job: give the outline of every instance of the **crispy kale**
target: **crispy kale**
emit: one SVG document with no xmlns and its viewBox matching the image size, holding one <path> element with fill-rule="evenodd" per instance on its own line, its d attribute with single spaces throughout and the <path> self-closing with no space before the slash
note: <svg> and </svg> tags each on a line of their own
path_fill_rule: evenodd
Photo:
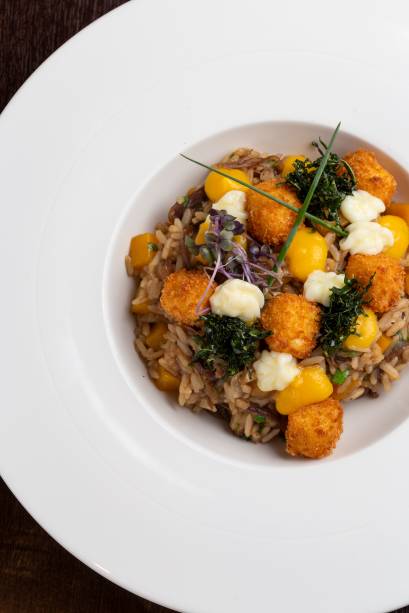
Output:
<svg viewBox="0 0 409 613">
<path fill-rule="evenodd" d="M 335 153 L 331 153 L 309 206 L 309 212 L 325 220 L 334 221 L 339 227 L 339 209 L 344 198 L 356 188 L 356 182 L 354 174 L 350 166 Z M 326 149 L 325 143 L 321 139 L 319 143 L 313 142 L 320 155 L 316 160 L 295 160 L 294 170 L 286 176 L 286 183 L 295 189 L 301 201 L 304 201 Z"/>
<path fill-rule="evenodd" d="M 200 362 L 204 368 L 214 371 L 217 364 L 224 369 L 224 376 L 230 377 L 241 371 L 245 366 L 253 361 L 259 340 L 265 338 L 270 332 L 262 330 L 257 325 L 248 325 L 238 318 L 226 316 L 219 316 L 211 313 L 201 317 L 204 323 L 203 335 L 194 337 L 199 348 L 193 358 L 193 362 Z"/>
<path fill-rule="evenodd" d="M 324 307 L 322 316 L 320 334 L 320 343 L 326 355 L 332 355 L 340 349 L 348 336 L 356 332 L 357 319 L 364 311 L 364 307 L 367 302 L 365 299 L 368 291 L 372 283 L 372 278 L 366 287 L 360 285 L 358 281 L 353 278 L 351 279 L 345 278 L 345 285 L 341 288 L 332 287 L 331 291 L 330 300 L 328 307 Z"/>
</svg>

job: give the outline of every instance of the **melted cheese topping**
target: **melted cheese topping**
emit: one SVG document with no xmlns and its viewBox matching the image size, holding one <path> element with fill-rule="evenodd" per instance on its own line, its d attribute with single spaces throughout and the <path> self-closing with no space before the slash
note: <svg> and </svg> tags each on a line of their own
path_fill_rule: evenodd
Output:
<svg viewBox="0 0 409 613">
<path fill-rule="evenodd" d="M 329 305 L 331 290 L 333 287 L 342 288 L 345 282 L 345 274 L 337 274 L 334 272 L 324 272 L 320 270 L 315 270 L 309 275 L 304 284 L 304 297 L 311 302 L 317 302 L 325 306 Z"/>
<path fill-rule="evenodd" d="M 372 221 L 376 219 L 379 215 L 381 213 L 385 211 L 385 205 L 382 200 L 376 197 L 364 190 L 355 190 L 352 194 L 345 197 L 341 204 L 341 211 L 343 215 L 349 222 Z"/>
<path fill-rule="evenodd" d="M 388 229 L 375 222 L 365 221 L 358 221 L 349 225 L 346 229 L 350 234 L 340 241 L 340 248 L 344 251 L 349 251 L 352 255 L 356 254 L 375 255 L 380 253 L 387 247 L 393 246 L 394 242 L 393 233 Z"/>
<path fill-rule="evenodd" d="M 227 214 L 231 215 L 237 219 L 240 223 L 245 224 L 247 219 L 247 214 L 245 206 L 246 200 L 246 196 L 244 192 L 236 190 L 232 190 L 227 193 L 215 203 L 212 206 L 213 209 L 219 210 L 225 210 Z"/>
<path fill-rule="evenodd" d="M 257 381 L 257 385 L 261 391 L 265 391 L 282 390 L 288 386 L 291 382 L 300 372 L 300 368 L 298 368 L 296 359 L 290 354 L 264 350 L 258 360 L 254 362 L 253 367 L 256 373 Z"/>
<path fill-rule="evenodd" d="M 246 322 L 252 321 L 260 317 L 260 313 L 261 309 L 264 305 L 264 296 L 261 290 L 255 285 L 239 279 L 230 279 L 218 286 L 214 293 L 210 299 L 211 309 L 214 314 L 221 316 L 225 315 L 239 318 Z"/>
</svg>

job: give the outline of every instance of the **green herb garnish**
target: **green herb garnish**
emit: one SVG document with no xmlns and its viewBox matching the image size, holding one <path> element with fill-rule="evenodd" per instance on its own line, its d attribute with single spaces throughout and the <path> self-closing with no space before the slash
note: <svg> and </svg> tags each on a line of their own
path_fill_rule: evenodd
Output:
<svg viewBox="0 0 409 613">
<path fill-rule="evenodd" d="M 407 333 L 401 330 L 398 334 L 398 340 L 401 342 L 408 342 L 408 340 Z"/>
<path fill-rule="evenodd" d="M 312 173 L 313 177 L 310 182 L 308 190 L 302 199 L 303 203 L 297 214 L 297 216 L 285 243 L 284 244 L 281 249 L 278 258 L 278 262 L 283 262 L 289 248 L 299 227 L 305 218 L 307 211 L 318 188 L 318 186 L 323 176 L 330 157 L 330 153 L 341 124 L 339 122 L 333 133 L 328 146 L 325 152 L 320 159 L 316 172 Z"/>
<path fill-rule="evenodd" d="M 188 205 L 190 200 L 188 196 L 186 194 L 183 198 L 182 203 L 182 205 L 186 208 Z"/>
<path fill-rule="evenodd" d="M 225 177 L 275 202 L 296 213 L 300 212 L 298 208 L 282 200 L 277 198 L 270 193 L 260 189 L 253 185 L 243 181 L 215 167 L 198 161 L 184 154 L 179 154 L 184 158 L 208 170 Z M 332 231 L 340 236 L 344 237 L 348 235 L 346 231 L 339 227 L 335 226 L 331 223 L 308 212 L 306 212 L 305 217 L 313 223 L 321 225 L 331 231 Z"/>
<path fill-rule="evenodd" d="M 147 244 L 149 252 L 154 252 L 158 251 L 158 246 L 157 244 L 152 242 L 148 242 Z"/>
<path fill-rule="evenodd" d="M 256 415 L 254 416 L 254 420 L 257 424 L 261 425 L 265 423 L 266 419 L 266 417 L 262 415 Z"/>
<path fill-rule="evenodd" d="M 344 383 L 348 377 L 349 375 L 349 370 L 347 369 L 343 370 L 339 369 L 336 369 L 335 373 L 333 374 L 331 378 L 334 384 L 340 385 Z"/>
<path fill-rule="evenodd" d="M 335 222 L 338 228 L 340 223 L 339 210 L 342 202 L 346 196 L 351 194 L 356 187 L 356 180 L 353 171 L 347 162 L 334 153 L 330 153 L 328 160 L 310 203 L 309 211 L 320 218 Z M 299 199 L 304 200 L 310 189 L 323 159 L 328 152 L 329 147 L 320 139 L 319 143 L 313 142 L 321 156 L 314 161 L 306 160 L 295 160 L 294 170 L 286 176 L 286 183 L 296 189 Z"/>
<path fill-rule="evenodd" d="M 333 287 L 330 291 L 330 297 L 329 306 L 323 308 L 320 333 L 320 343 L 326 355 L 333 355 L 342 345 L 348 336 L 355 333 L 358 316 L 364 312 L 365 298 L 368 291 L 372 283 L 372 277 L 366 287 L 363 287 L 355 278 L 351 279 L 345 278 L 345 283 L 343 287 L 339 288 Z"/>
<path fill-rule="evenodd" d="M 199 318 L 204 322 L 203 336 L 196 336 L 195 340 L 199 347 L 193 358 L 193 362 L 200 362 L 204 368 L 214 371 L 217 363 L 224 369 L 226 377 L 230 377 L 241 371 L 246 365 L 252 362 L 260 340 L 270 335 L 269 331 L 262 330 L 256 325 L 248 325 L 238 318 L 226 316 L 220 316 L 210 313 Z"/>
</svg>

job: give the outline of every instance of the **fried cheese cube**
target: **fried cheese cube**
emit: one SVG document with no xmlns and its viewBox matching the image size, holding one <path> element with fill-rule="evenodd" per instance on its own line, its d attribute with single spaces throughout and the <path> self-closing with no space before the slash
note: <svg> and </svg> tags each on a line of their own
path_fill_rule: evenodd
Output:
<svg viewBox="0 0 409 613">
<path fill-rule="evenodd" d="M 331 454 L 337 443 L 343 431 L 343 411 L 342 406 L 339 401 L 333 398 L 330 398 L 321 402 L 304 406 L 293 413 L 289 415 L 287 428 L 285 434 L 287 446 L 287 452 L 293 456 L 300 456 L 315 459 L 323 458 Z"/>
<path fill-rule="evenodd" d="M 367 255 L 357 254 L 350 257 L 346 269 L 346 275 L 350 278 L 356 278 L 362 286 L 366 286 L 371 280 L 371 286 L 367 295 L 368 305 L 375 313 L 384 313 L 393 307 L 399 300 L 404 293 L 405 274 L 405 270 L 398 260 L 382 253 L 377 255 Z"/>
<path fill-rule="evenodd" d="M 303 359 L 309 356 L 317 344 L 321 313 L 320 309 L 316 304 L 309 302 L 302 296 L 286 293 L 282 293 L 273 297 L 266 305 L 261 314 L 261 323 L 264 329 L 271 331 L 271 336 L 265 338 L 270 350 L 279 352 L 288 353 L 299 359 Z"/>
<path fill-rule="evenodd" d="M 181 269 L 169 275 L 165 281 L 160 300 L 160 304 L 169 318 L 181 324 L 188 325 L 193 325 L 199 318 L 201 310 L 209 306 L 209 299 L 216 287 L 216 284 L 212 284 L 205 296 L 206 288 L 208 287 L 209 279 L 205 272 L 198 270 L 191 270 Z"/>
<path fill-rule="evenodd" d="M 273 201 L 253 191 L 247 192 L 247 211 L 248 215 L 247 226 L 249 234 L 262 243 L 266 243 L 277 248 L 285 242 L 296 218 L 296 213 Z M 297 208 L 300 208 L 301 204 L 294 190 L 286 185 L 278 185 L 282 180 L 274 179 L 257 184 L 257 188 L 269 193 L 279 199 L 292 205 Z"/>
<path fill-rule="evenodd" d="M 379 164 L 374 153 L 370 151 L 360 149 L 356 151 L 348 154 L 343 158 L 351 167 L 354 172 L 357 182 L 357 189 L 364 190 L 381 199 L 387 205 L 390 203 L 393 195 L 396 190 L 397 183 L 392 174 Z"/>
</svg>

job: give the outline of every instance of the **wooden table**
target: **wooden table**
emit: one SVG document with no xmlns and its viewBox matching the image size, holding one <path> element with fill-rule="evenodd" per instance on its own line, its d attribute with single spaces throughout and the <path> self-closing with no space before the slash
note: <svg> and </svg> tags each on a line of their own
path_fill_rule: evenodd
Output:
<svg viewBox="0 0 409 613">
<path fill-rule="evenodd" d="M 139 598 L 116 586 L 95 573 L 69 554 L 50 537 L 44 531 L 28 514 L 11 493 L 5 484 L 0 479 L 0 613 L 133 613 L 138 612 L 163 613 L 169 610 Z M 0 0 L 0 111 L 24 81 L 42 61 L 76 32 L 101 15 L 122 4 L 126 0 Z M 409 607 L 405 607 L 399 613 L 409 613 Z"/>
</svg>

